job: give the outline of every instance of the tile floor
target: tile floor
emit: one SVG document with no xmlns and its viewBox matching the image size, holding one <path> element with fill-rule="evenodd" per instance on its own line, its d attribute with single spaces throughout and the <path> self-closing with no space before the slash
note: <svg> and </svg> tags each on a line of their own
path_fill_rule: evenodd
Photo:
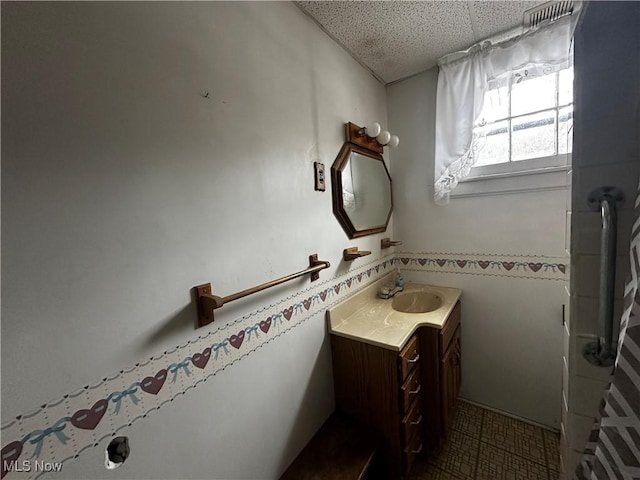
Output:
<svg viewBox="0 0 640 480">
<path fill-rule="evenodd" d="M 411 472 L 410 480 L 556 480 L 560 478 L 559 447 L 559 434 L 479 407 L 460 400 L 453 426 L 447 439 L 440 449 L 431 453 L 427 459 L 416 459 Z"/>
</svg>

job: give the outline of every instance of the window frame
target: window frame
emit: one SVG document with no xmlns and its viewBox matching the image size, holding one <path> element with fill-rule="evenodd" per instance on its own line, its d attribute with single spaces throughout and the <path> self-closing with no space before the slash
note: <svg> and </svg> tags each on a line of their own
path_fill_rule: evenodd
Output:
<svg viewBox="0 0 640 480">
<path fill-rule="evenodd" d="M 559 119 L 561 110 L 574 104 L 573 97 L 569 103 L 560 103 L 560 73 L 565 69 L 553 72 L 555 83 L 555 103 L 553 107 L 549 107 L 534 111 L 519 114 L 512 116 L 512 103 L 511 99 L 513 84 L 513 75 L 508 79 L 507 88 L 508 101 L 507 116 L 493 119 L 485 124 L 482 128 L 502 122 L 507 122 L 509 146 L 509 161 L 486 165 L 473 166 L 468 176 L 460 180 L 459 183 L 473 182 L 483 179 L 493 179 L 504 177 L 526 175 L 537 173 L 549 173 L 555 171 L 565 171 L 569 169 L 571 164 L 571 150 L 567 153 L 559 153 L 560 128 Z M 513 121 L 520 118 L 546 112 L 555 112 L 554 135 L 554 154 L 520 160 L 513 160 Z"/>
</svg>

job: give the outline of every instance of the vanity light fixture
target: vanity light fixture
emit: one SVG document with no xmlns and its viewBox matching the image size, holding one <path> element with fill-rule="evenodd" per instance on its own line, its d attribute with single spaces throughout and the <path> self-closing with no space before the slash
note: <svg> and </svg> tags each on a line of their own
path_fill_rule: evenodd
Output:
<svg viewBox="0 0 640 480">
<path fill-rule="evenodd" d="M 381 126 L 378 122 L 374 122 L 364 127 L 360 128 L 359 127 L 356 133 L 357 138 L 365 137 L 369 139 L 375 139 L 382 147 L 389 146 L 393 148 L 397 147 L 399 143 L 399 139 L 397 135 L 393 135 L 388 131 L 382 131 Z"/>
<path fill-rule="evenodd" d="M 382 131 L 379 123 L 375 122 L 365 127 L 361 127 L 349 121 L 346 125 L 346 138 L 347 142 L 360 146 L 377 153 L 383 154 L 383 147 L 388 146 L 394 148 L 398 146 L 399 142 L 398 136 L 392 134 L 388 131 Z"/>
<path fill-rule="evenodd" d="M 398 146 L 399 142 L 399 136 L 390 134 L 391 133 L 387 131 L 383 131 L 375 138 L 383 147 L 388 146 L 394 148 Z"/>
<path fill-rule="evenodd" d="M 357 135 L 358 137 L 362 137 L 367 136 L 365 137 L 375 138 L 380 134 L 381 130 L 381 126 L 378 122 L 374 122 L 358 130 Z"/>
</svg>

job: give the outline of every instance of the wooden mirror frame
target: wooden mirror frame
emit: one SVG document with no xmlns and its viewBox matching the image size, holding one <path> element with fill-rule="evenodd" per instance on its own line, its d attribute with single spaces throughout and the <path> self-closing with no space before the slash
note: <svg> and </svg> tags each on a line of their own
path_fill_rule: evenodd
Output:
<svg viewBox="0 0 640 480">
<path fill-rule="evenodd" d="M 350 239 L 369 235 L 386 231 L 393 209 L 392 180 L 386 165 L 382 156 L 382 146 L 376 140 L 365 135 L 359 136 L 361 128 L 349 122 L 346 126 L 347 132 L 347 140 L 343 145 L 334 162 L 331 169 L 333 210 L 334 214 Z M 352 151 L 372 159 L 372 161 L 378 161 L 382 163 L 385 172 L 389 180 L 389 185 L 391 197 L 391 204 L 384 224 L 376 225 L 362 229 L 357 229 L 352 222 L 344 208 L 343 198 L 342 171 L 350 159 Z"/>
</svg>

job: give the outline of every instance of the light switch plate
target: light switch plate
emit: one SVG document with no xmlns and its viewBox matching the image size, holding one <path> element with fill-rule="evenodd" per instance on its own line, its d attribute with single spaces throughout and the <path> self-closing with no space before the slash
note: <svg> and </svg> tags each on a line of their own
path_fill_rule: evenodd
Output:
<svg viewBox="0 0 640 480">
<path fill-rule="evenodd" d="M 315 191 L 326 191 L 326 185 L 325 168 L 323 163 L 318 162 L 314 162 L 315 178 Z"/>
</svg>

